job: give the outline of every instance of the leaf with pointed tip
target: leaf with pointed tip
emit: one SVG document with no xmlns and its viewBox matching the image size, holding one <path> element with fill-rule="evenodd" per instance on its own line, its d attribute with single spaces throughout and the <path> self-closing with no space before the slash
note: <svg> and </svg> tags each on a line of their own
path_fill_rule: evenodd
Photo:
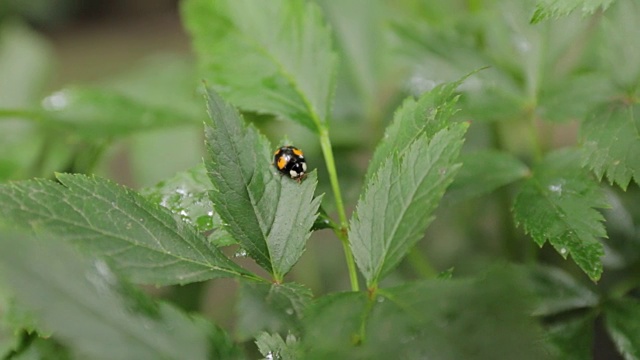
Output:
<svg viewBox="0 0 640 360">
<path fill-rule="evenodd" d="M 589 15 L 594 13 L 600 9 L 605 10 L 612 4 L 614 0 L 537 0 L 536 8 L 531 18 L 530 23 L 535 24 L 547 19 L 565 16 L 580 8 L 583 15 Z"/>
<path fill-rule="evenodd" d="M 173 216 L 169 210 L 154 204 L 135 192 L 105 179 L 81 175 L 57 174 L 59 183 L 45 180 L 31 180 L 0 185 L 0 217 L 9 220 L 22 227 L 30 227 L 37 231 L 63 236 L 96 256 L 106 257 L 119 269 L 136 282 L 162 285 L 181 284 L 225 276 L 253 276 L 234 263 L 212 245 L 190 225 Z"/>
<path fill-rule="evenodd" d="M 425 133 L 407 147 L 402 156 L 392 155 L 382 164 L 376 174 L 370 178 L 363 194 L 358 202 L 356 210 L 351 220 L 349 231 L 349 239 L 357 265 L 364 276 L 369 287 L 376 285 L 379 280 L 397 265 L 411 247 L 421 238 L 432 219 L 432 215 L 447 187 L 452 181 L 460 165 L 456 163 L 467 125 L 459 123 L 436 133 L 430 140 Z"/>
<path fill-rule="evenodd" d="M 565 258 L 570 255 L 573 259 L 592 280 L 597 281 L 602 273 L 602 263 L 600 258 L 604 255 L 604 250 L 599 238 L 607 237 L 603 222 L 604 218 L 595 208 L 608 207 L 604 194 L 598 185 L 580 165 L 580 153 L 575 150 L 562 150 L 550 154 L 533 169 L 533 176 L 526 181 L 516 198 L 513 208 L 514 219 L 533 239 L 540 247 L 547 241 Z"/>
<path fill-rule="evenodd" d="M 267 359 L 271 359 L 276 358 L 280 360 L 294 360 L 302 358 L 302 354 L 298 351 L 300 351 L 298 339 L 292 334 L 288 334 L 286 337 L 286 341 L 278 334 L 271 334 L 264 332 L 256 338 L 256 344 L 261 354 Z"/>
<path fill-rule="evenodd" d="M 190 33 L 201 64 L 205 71 L 206 78 L 224 98 L 246 110 L 271 113 L 299 123 L 317 132 L 330 114 L 336 65 L 336 56 L 332 50 L 330 31 L 324 23 L 318 5 L 305 1 L 288 1 L 282 0 L 262 1 L 240 0 L 188 0 L 183 7 L 183 18 Z"/>
<path fill-rule="evenodd" d="M 625 299 L 615 300 L 607 303 L 604 311 L 606 328 L 620 353 L 624 355 L 625 359 L 640 359 L 640 303 L 637 299 L 623 298 Z"/>
<path fill-rule="evenodd" d="M 640 184 L 640 115 L 640 105 L 617 105 L 609 104 L 594 112 L 581 126 L 581 137 L 584 143 L 584 159 L 583 163 L 593 170 L 600 180 L 605 175 L 611 184 L 616 183 L 625 191 L 632 178 L 637 184 Z"/>
<path fill-rule="evenodd" d="M 53 330 L 54 336 L 62 340 L 76 352 L 78 358 L 107 359 L 166 359 L 173 358 L 206 359 L 208 350 L 207 331 L 202 322 L 195 322 L 189 317 L 167 304 L 156 304 L 129 285 L 121 281 L 103 260 L 89 261 L 80 257 L 69 244 L 54 238 L 43 238 L 38 241 L 28 236 L 17 234 L 1 233 L 0 241 L 3 250 L 0 254 L 0 266 L 7 282 L 17 298 L 33 312 L 39 324 Z"/>
<path fill-rule="evenodd" d="M 566 319 L 549 325 L 547 329 L 547 335 L 550 346 L 551 354 L 556 355 L 552 358 L 567 360 L 579 360 L 592 358 L 592 354 L 594 334 L 594 317 L 591 313 L 577 317 Z"/>
<path fill-rule="evenodd" d="M 563 312 L 578 309 L 597 306 L 599 300 L 597 295 L 591 289 L 580 283 L 575 278 L 558 268 L 541 266 L 535 266 L 530 268 L 526 268 L 526 275 L 530 279 L 533 289 L 539 300 L 533 314 L 543 316 L 554 315 Z"/>
<path fill-rule="evenodd" d="M 402 105 L 395 112 L 393 121 L 385 131 L 385 135 L 377 147 L 367 169 L 366 179 L 370 179 L 378 170 L 389 156 L 394 152 L 401 156 L 405 153 L 410 145 L 417 139 L 426 134 L 429 139 L 437 132 L 445 128 L 449 123 L 450 117 L 457 111 L 454 107 L 458 99 L 454 94 L 457 88 L 469 75 L 468 75 L 455 82 L 440 84 L 433 89 L 421 95 L 417 101 L 411 97 L 405 99 Z"/>
<path fill-rule="evenodd" d="M 305 179 L 299 182 L 278 173 L 272 165 L 272 154 L 268 140 L 251 125 L 246 126 L 238 111 L 213 91 L 208 91 L 210 119 L 206 126 L 206 136 L 209 158 L 206 164 L 214 190 L 209 194 L 218 214 L 228 226 L 226 230 L 237 240 L 255 261 L 280 281 L 301 256 L 315 220 L 322 197 L 314 197 L 317 180 L 315 171 L 308 174 Z"/>
</svg>

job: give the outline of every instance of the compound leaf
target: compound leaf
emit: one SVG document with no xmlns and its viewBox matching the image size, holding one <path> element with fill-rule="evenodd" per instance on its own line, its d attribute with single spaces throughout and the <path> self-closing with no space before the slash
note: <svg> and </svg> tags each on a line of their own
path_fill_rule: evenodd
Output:
<svg viewBox="0 0 640 360">
<path fill-rule="evenodd" d="M 612 4 L 614 0 L 538 0 L 535 11 L 530 21 L 534 24 L 550 18 L 558 18 L 569 14 L 580 7 L 583 15 L 589 15 L 594 13 L 600 9 L 605 10 Z"/>
<path fill-rule="evenodd" d="M 316 219 L 321 197 L 313 197 L 317 181 L 315 172 L 311 172 L 304 180 L 298 182 L 278 173 L 272 165 L 272 154 L 268 140 L 252 126 L 246 126 L 237 110 L 212 91 L 208 91 L 208 97 L 211 120 L 207 122 L 206 135 L 209 157 L 206 164 L 214 190 L 209 194 L 218 214 L 228 226 L 226 230 L 240 243 L 252 258 L 279 281 L 284 276 L 301 256 L 312 226 Z"/>
<path fill-rule="evenodd" d="M 360 200 L 350 223 L 349 238 L 356 262 L 370 287 L 375 286 L 380 279 L 397 265 L 407 252 L 423 235 L 432 218 L 432 213 L 437 206 L 447 187 L 452 181 L 460 165 L 456 163 L 467 124 L 454 124 L 448 129 L 440 130 L 431 139 L 424 134 L 411 143 L 401 156 L 394 154 L 387 159 L 370 179 Z"/>
</svg>

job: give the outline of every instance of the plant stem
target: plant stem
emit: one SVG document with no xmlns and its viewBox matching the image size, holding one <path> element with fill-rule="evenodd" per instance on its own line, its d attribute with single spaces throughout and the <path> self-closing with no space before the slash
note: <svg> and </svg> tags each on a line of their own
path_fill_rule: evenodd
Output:
<svg viewBox="0 0 640 360">
<path fill-rule="evenodd" d="M 348 240 L 347 233 L 348 224 L 337 176 L 337 173 L 328 130 L 323 127 L 320 130 L 320 142 L 330 180 L 331 185 L 334 196 L 340 223 L 340 228 L 335 231 L 336 234 L 341 241 L 343 245 L 351 283 L 351 287 L 353 291 L 358 291 L 359 287 L 354 259 L 350 247 Z"/>
<path fill-rule="evenodd" d="M 409 252 L 407 258 L 408 262 L 419 275 L 426 279 L 431 279 L 437 277 L 437 272 L 429 262 L 427 258 L 421 253 L 417 246 L 414 246 Z"/>
</svg>

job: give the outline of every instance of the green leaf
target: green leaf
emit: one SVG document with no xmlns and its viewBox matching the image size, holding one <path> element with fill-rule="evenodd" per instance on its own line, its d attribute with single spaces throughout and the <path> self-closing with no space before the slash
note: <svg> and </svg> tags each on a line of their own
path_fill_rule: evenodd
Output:
<svg viewBox="0 0 640 360">
<path fill-rule="evenodd" d="M 272 284 L 265 284 L 241 282 L 239 299 L 236 310 L 238 317 L 236 332 L 241 339 L 247 339 L 257 336 L 260 332 L 267 331 L 271 333 L 298 333 L 300 329 L 300 321 L 307 306 L 311 302 L 312 294 L 308 288 L 296 283 Z"/>
<path fill-rule="evenodd" d="M 5 233 L 1 235 L 2 250 L 0 257 L 2 272 L 18 299 L 32 310 L 41 324 L 53 330 L 55 335 L 73 348 L 80 358 L 105 359 L 123 358 L 136 359 L 206 359 L 208 345 L 204 329 L 184 314 L 165 304 L 150 307 L 143 299 L 131 295 L 136 291 L 130 286 L 121 282 L 103 260 L 83 260 L 64 242 L 49 237 L 38 242 L 26 236 Z"/>
<path fill-rule="evenodd" d="M 432 280 L 408 283 L 391 289 L 379 289 L 379 294 L 370 299 L 366 293 L 356 292 L 329 295 L 322 298 L 309 308 L 305 317 L 305 333 L 303 337 L 305 346 L 311 354 L 305 358 L 320 359 L 431 359 L 542 359 L 546 358 L 540 343 L 540 330 L 530 316 L 531 297 L 521 278 L 504 271 L 491 273 L 481 280 Z"/>
<path fill-rule="evenodd" d="M 265 358 L 267 360 L 275 359 L 286 360 L 296 360 L 301 358 L 298 347 L 299 347 L 297 338 L 291 334 L 287 334 L 286 341 L 278 334 L 261 333 L 256 340 L 256 344 L 260 352 Z"/>
<path fill-rule="evenodd" d="M 375 175 L 370 179 L 360 200 L 350 223 L 349 238 L 356 262 L 366 280 L 368 286 L 373 286 L 399 263 L 409 249 L 422 237 L 429 223 L 433 219 L 432 215 L 447 187 L 452 181 L 460 165 L 455 163 L 462 144 L 467 124 L 453 124 L 451 128 L 439 131 L 430 140 L 425 133 L 408 146 L 401 157 L 394 154 L 385 161 Z"/>
<path fill-rule="evenodd" d="M 605 326 L 616 346 L 625 359 L 630 360 L 640 359 L 640 302 L 634 299 L 621 299 L 607 303 L 605 310 Z"/>
<path fill-rule="evenodd" d="M 607 237 L 603 223 L 604 218 L 595 208 L 603 208 L 608 206 L 604 194 L 598 185 L 580 165 L 580 152 L 573 150 L 565 150 L 552 153 L 533 169 L 533 176 L 528 179 L 517 196 L 513 208 L 514 218 L 517 224 L 522 226 L 540 247 L 547 241 L 565 258 L 570 255 L 573 259 L 592 280 L 597 281 L 602 273 L 602 263 L 600 258 L 604 255 L 604 250 L 599 238 Z"/>
<path fill-rule="evenodd" d="M 152 202 L 161 205 L 186 222 L 194 225 L 199 232 L 208 234 L 209 239 L 217 246 L 225 246 L 237 243 L 223 228 L 222 221 L 219 216 L 214 210 L 213 204 L 209 198 L 209 192 L 213 189 L 203 163 L 186 171 L 178 173 L 171 178 L 160 182 L 153 187 L 143 189 L 139 192 Z"/>
<path fill-rule="evenodd" d="M 614 0 L 537 0 L 536 8 L 530 20 L 533 25 L 549 18 L 558 18 L 569 14 L 580 7 L 583 15 L 591 15 L 600 9 L 605 10 L 612 4 Z"/>
<path fill-rule="evenodd" d="M 425 135 L 429 138 L 433 137 L 438 131 L 443 129 L 449 124 L 450 117 L 457 111 L 454 107 L 458 99 L 454 94 L 457 88 L 467 77 L 467 76 L 455 82 L 441 84 L 430 91 L 423 93 L 417 101 L 410 97 L 404 100 L 403 104 L 395 111 L 393 122 L 387 127 L 383 138 L 377 147 L 367 170 L 366 179 L 370 179 L 390 156 L 394 152 L 401 156 L 406 153 L 410 145 L 419 138 Z"/>
<path fill-rule="evenodd" d="M 474 198 L 489 193 L 503 186 L 526 177 L 530 172 L 527 166 L 514 156 L 508 153 L 494 150 L 483 150 L 462 154 L 460 158 L 463 164 L 459 172 L 450 187 L 447 193 L 447 198 L 452 202 L 458 202 Z"/>
<path fill-rule="evenodd" d="M 63 236 L 93 254 L 106 257 L 119 269 L 139 283 L 164 285 L 181 284 L 224 276 L 250 276 L 212 245 L 190 225 L 173 216 L 170 211 L 152 203 L 137 193 L 104 179 L 80 175 L 58 174 L 59 183 L 43 180 L 23 181 L 0 186 L 0 216 L 20 226 L 31 227 L 39 232 Z"/>
<path fill-rule="evenodd" d="M 37 113 L 49 125 L 56 125 L 85 137 L 92 138 L 99 138 L 128 135 L 134 132 L 160 128 L 173 127 L 188 124 L 194 125 L 201 119 L 192 117 L 183 112 L 177 111 L 167 106 L 152 106 L 112 90 L 92 88 L 74 87 L 61 90 L 52 94 L 43 100 L 43 110 Z"/>
<path fill-rule="evenodd" d="M 216 210 L 224 222 L 228 224 L 227 230 L 244 248 L 257 263 L 272 274 L 279 282 L 301 256 L 315 220 L 322 197 L 313 197 L 317 182 L 315 170 L 300 182 L 278 173 L 272 165 L 272 152 L 268 141 L 252 126 L 246 126 L 238 111 L 211 90 L 208 99 L 211 119 L 206 125 L 206 136 L 209 158 L 206 164 L 214 190 L 209 194 Z"/>
<path fill-rule="evenodd" d="M 534 311 L 534 315 L 548 316 L 571 310 L 597 306 L 599 300 L 598 296 L 590 289 L 565 272 L 558 268 L 541 266 L 536 266 L 527 269 L 526 273 L 530 280 L 534 291 L 538 299 L 537 307 Z"/>
<path fill-rule="evenodd" d="M 207 79 L 224 98 L 246 110 L 271 113 L 299 123 L 317 133 L 330 115 L 336 64 L 336 56 L 331 49 L 331 36 L 328 28 L 323 22 L 319 8 L 315 4 L 304 1 L 292 1 L 278 0 L 270 1 L 232 0 L 191 0 L 184 3 L 183 16 Z"/>
<path fill-rule="evenodd" d="M 572 360 L 580 360 L 593 358 L 592 350 L 593 348 L 594 330 L 593 330 L 595 318 L 592 314 L 585 315 L 555 323 L 548 326 L 546 334 L 550 344 L 550 349 L 555 359 Z"/>
<path fill-rule="evenodd" d="M 605 175 L 611 184 L 616 183 L 625 191 L 632 178 L 637 184 L 640 184 L 640 117 L 635 114 L 640 114 L 640 105 L 610 105 L 600 108 L 584 122 L 581 128 L 581 137 L 583 141 L 584 155 L 583 163 L 593 170 L 600 180 Z"/>
</svg>

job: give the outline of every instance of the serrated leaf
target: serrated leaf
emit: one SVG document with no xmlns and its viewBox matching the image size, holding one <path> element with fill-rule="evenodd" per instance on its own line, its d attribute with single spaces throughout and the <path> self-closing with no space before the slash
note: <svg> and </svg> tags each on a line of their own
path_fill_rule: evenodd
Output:
<svg viewBox="0 0 640 360">
<path fill-rule="evenodd" d="M 536 8 L 531 18 L 530 23 L 535 24 L 547 19 L 554 18 L 558 18 L 569 14 L 579 8 L 583 15 L 591 15 L 600 9 L 605 10 L 612 4 L 614 0 L 538 0 L 537 3 Z"/>
<path fill-rule="evenodd" d="M 286 341 L 278 334 L 270 334 L 265 332 L 260 334 L 256 340 L 256 344 L 260 352 L 265 358 L 267 360 L 277 359 L 282 360 L 296 360 L 301 358 L 298 348 L 299 344 L 297 338 L 291 334 L 287 334 Z"/>
<path fill-rule="evenodd" d="M 538 299 L 537 306 L 533 313 L 535 315 L 545 316 L 552 315 L 567 311 L 597 306 L 599 300 L 597 295 L 590 289 L 565 272 L 558 268 L 540 266 L 537 266 L 526 269 L 526 273 L 531 282 L 532 288 Z"/>
<path fill-rule="evenodd" d="M 320 11 L 316 4 L 300 1 L 294 2 L 282 0 L 269 1 L 239 0 L 190 0 L 184 4 L 183 17 L 192 37 L 201 64 L 205 71 L 206 78 L 224 98 L 246 110 L 271 113 L 299 123 L 317 132 L 330 114 L 336 63 L 336 57 L 331 48 L 331 37 L 328 28 L 323 22 Z"/>
<path fill-rule="evenodd" d="M 206 136 L 209 158 L 206 164 L 214 190 L 209 194 L 218 214 L 228 226 L 226 230 L 236 239 L 257 263 L 272 274 L 279 282 L 301 256 L 315 220 L 322 197 L 313 197 L 317 181 L 315 170 L 307 175 L 305 179 L 299 182 L 278 173 L 272 165 L 272 153 L 268 140 L 257 131 L 252 125 L 246 126 L 238 111 L 213 91 L 209 91 L 208 101 L 211 120 L 207 122 Z"/>
<path fill-rule="evenodd" d="M 611 184 L 616 183 L 625 191 L 632 178 L 637 184 L 640 184 L 640 117 L 635 114 L 640 114 L 640 105 L 609 105 L 601 108 L 588 118 L 581 127 L 581 137 L 583 141 L 584 155 L 583 163 L 593 170 L 600 180 L 605 175 Z"/>
<path fill-rule="evenodd" d="M 160 182 L 152 187 L 143 189 L 139 192 L 152 202 L 160 205 L 166 208 L 186 222 L 194 225 L 199 232 L 206 233 L 210 241 L 217 246 L 227 246 L 237 242 L 223 229 L 222 222 L 219 216 L 214 210 L 213 204 L 209 198 L 209 193 L 213 188 L 203 163 L 186 171 L 178 173 L 171 178 Z"/>
<path fill-rule="evenodd" d="M 92 139 L 126 135 L 136 132 L 154 129 L 197 124 L 201 119 L 183 111 L 177 111 L 167 106 L 152 106 L 112 90 L 83 87 L 72 87 L 55 92 L 44 99 L 39 115 L 50 126 L 54 125 Z"/>
<path fill-rule="evenodd" d="M 605 326 L 618 350 L 628 360 L 635 360 L 640 359 L 640 303 L 635 299 L 621 299 L 607 303 L 605 310 Z"/>
<path fill-rule="evenodd" d="M 394 288 L 379 290 L 379 294 L 370 300 L 365 292 L 334 294 L 321 298 L 309 308 L 305 317 L 305 333 L 302 340 L 310 354 L 304 358 L 317 359 L 443 359 L 546 359 L 545 354 L 540 343 L 540 331 L 530 316 L 531 297 L 520 278 L 504 271 L 494 273 L 481 280 L 432 280 L 408 283 Z"/>
<path fill-rule="evenodd" d="M 307 288 L 297 283 L 271 284 L 264 284 L 244 282 L 241 283 L 239 299 L 236 309 L 238 315 L 237 330 L 238 336 L 242 339 L 247 339 L 257 336 L 260 332 L 267 331 L 271 333 L 297 333 L 300 329 L 300 320 L 312 298 L 312 292 Z"/>
<path fill-rule="evenodd" d="M 457 88 L 467 77 L 467 76 L 455 82 L 440 84 L 430 91 L 423 93 L 417 101 L 410 97 L 404 100 L 403 104 L 395 111 L 393 122 L 387 127 L 383 138 L 377 147 L 369 164 L 365 179 L 370 179 L 383 164 L 390 154 L 395 152 L 401 156 L 405 153 L 410 145 L 417 139 L 424 135 L 430 138 L 437 132 L 445 128 L 449 123 L 449 118 L 457 111 L 454 107 L 458 99 L 454 94 Z"/>
<path fill-rule="evenodd" d="M 513 208 L 514 218 L 517 224 L 521 225 L 540 247 L 547 241 L 565 258 L 570 255 L 576 263 L 592 280 L 597 281 L 602 273 L 602 263 L 600 258 L 604 255 L 604 250 L 599 238 L 607 237 L 603 223 L 604 217 L 594 208 L 603 208 L 608 206 L 603 192 L 598 185 L 580 165 L 580 152 L 573 150 L 561 150 L 550 154 L 533 169 L 533 176 L 526 181 L 516 198 Z"/>
<path fill-rule="evenodd" d="M 58 174 L 59 183 L 45 180 L 32 180 L 0 185 L 0 216 L 22 227 L 30 227 L 39 232 L 63 236 L 94 255 L 108 258 L 113 265 L 139 283 L 166 285 L 181 284 L 224 276 L 249 276 L 249 273 L 239 267 L 212 245 L 190 225 L 173 216 L 170 211 L 152 203 L 137 193 L 104 179 L 80 175 Z"/>
<path fill-rule="evenodd" d="M 548 326 L 546 334 L 548 340 L 551 345 L 550 349 L 555 359 L 572 360 L 580 360 L 592 358 L 593 341 L 594 337 L 594 315 L 588 314 L 554 323 Z"/>
<path fill-rule="evenodd" d="M 182 359 L 186 357 L 192 359 L 207 359 L 208 344 L 205 331 L 184 314 L 164 303 L 155 308 L 139 308 L 140 299 L 132 297 L 132 288 L 121 282 L 103 260 L 84 260 L 64 242 L 51 238 L 36 241 L 25 236 L 3 233 L 0 240 L 3 250 L 0 254 L 0 265 L 3 269 L 2 273 L 17 297 L 33 311 L 40 323 L 53 330 L 56 336 L 72 347 L 80 358 L 105 359 L 125 358 L 132 359 Z"/>
<path fill-rule="evenodd" d="M 452 202 L 458 202 L 463 201 L 483 195 L 491 192 L 502 186 L 506 185 L 523 178 L 529 173 L 528 167 L 513 155 L 508 153 L 492 150 L 484 150 L 462 154 L 460 158 L 462 166 L 455 179 L 447 192 L 447 199 Z"/>
<path fill-rule="evenodd" d="M 385 161 L 374 176 L 370 178 L 363 195 L 358 202 L 356 210 L 350 222 L 349 239 L 357 265 L 364 276 L 368 286 L 373 286 L 399 263 L 406 253 L 423 235 L 432 218 L 432 214 L 448 186 L 452 181 L 460 165 L 455 163 L 462 145 L 467 124 L 453 124 L 451 128 L 439 131 L 430 140 L 425 133 L 408 146 L 402 157 L 394 155 Z"/>
</svg>

